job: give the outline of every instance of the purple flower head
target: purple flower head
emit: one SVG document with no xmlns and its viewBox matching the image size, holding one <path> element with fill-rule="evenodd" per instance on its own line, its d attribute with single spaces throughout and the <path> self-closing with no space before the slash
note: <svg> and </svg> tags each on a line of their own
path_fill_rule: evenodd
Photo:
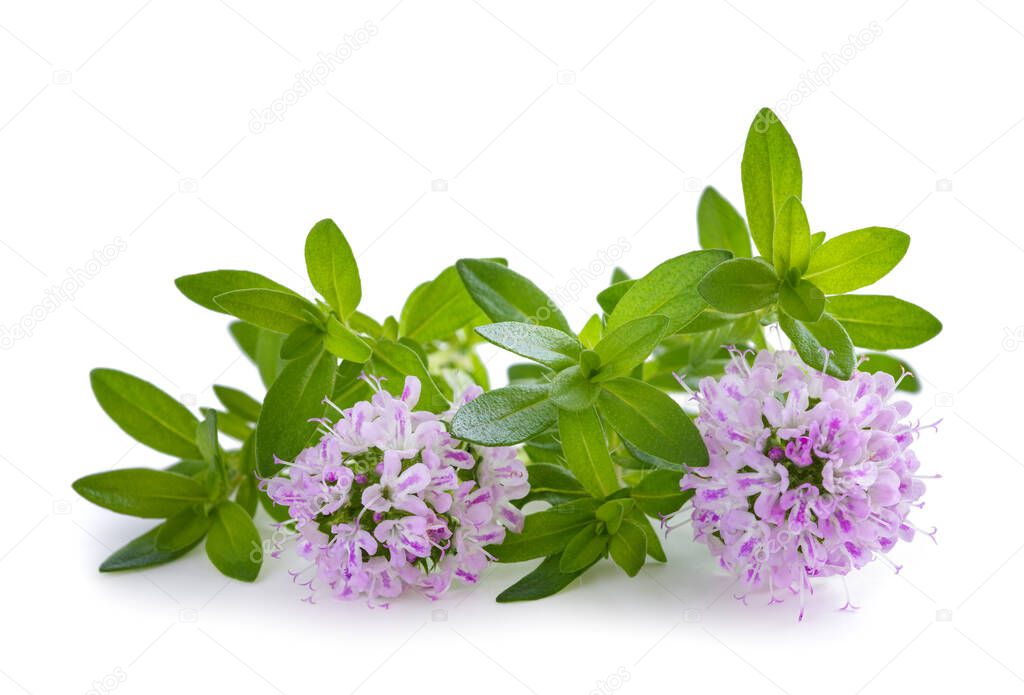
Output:
<svg viewBox="0 0 1024 695">
<path fill-rule="evenodd" d="M 683 490 L 693 490 L 691 514 L 695 540 L 708 546 L 723 568 L 738 576 L 746 593 L 765 586 L 772 603 L 788 591 L 800 596 L 802 617 L 805 591 L 811 591 L 811 577 L 843 576 L 877 558 L 898 569 L 886 555 L 899 539 L 910 541 L 918 529 L 906 519 L 913 506 L 918 508 L 926 487 L 917 473 L 920 464 L 910 448 L 921 426 L 908 421 L 910 403 L 895 399 L 897 382 L 889 374 L 857 372 L 846 382 L 807 368 L 793 351 L 760 351 L 749 365 L 745 355 L 736 353 L 721 379 L 704 378 L 694 396 L 700 409 L 696 422 L 710 453 L 707 467 L 689 469 L 680 482 Z"/>
<path fill-rule="evenodd" d="M 365 599 L 369 605 L 384 606 L 409 588 L 433 599 L 441 597 L 455 581 L 474 583 L 490 558 L 484 546 L 502 542 L 507 528 L 519 532 L 523 522 L 521 511 L 511 503 L 529 493 L 526 470 L 514 447 L 483 448 L 453 439 L 446 429 L 453 410 L 439 415 L 415 409 L 421 386 L 417 378 L 407 377 L 400 397 L 391 396 L 375 379 L 366 379 L 376 390 L 371 399 L 343 409 L 336 423 L 325 422 L 321 440 L 284 464 L 281 474 L 260 483 L 274 502 L 288 507 L 290 520 L 281 527 L 291 531 L 299 556 L 311 563 L 307 569 L 292 575 L 311 591 L 308 601 L 325 594 L 342 600 Z M 458 399 L 461 403 L 478 396 L 481 390 L 474 388 Z"/>
</svg>

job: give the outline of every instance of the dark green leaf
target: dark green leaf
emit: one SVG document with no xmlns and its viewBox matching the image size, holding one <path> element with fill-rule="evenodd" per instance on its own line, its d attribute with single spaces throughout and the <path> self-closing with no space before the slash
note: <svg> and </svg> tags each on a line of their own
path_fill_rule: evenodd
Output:
<svg viewBox="0 0 1024 695">
<path fill-rule="evenodd" d="M 316 223 L 307 236 L 305 246 L 305 257 L 308 275 L 314 288 L 343 319 L 351 315 L 359 304 L 361 297 L 361 284 L 357 265 L 351 248 L 338 226 L 329 218 Z"/>
<path fill-rule="evenodd" d="M 640 509 L 635 506 L 629 513 L 629 518 L 643 530 L 645 534 L 647 543 L 647 554 L 659 562 L 666 562 L 667 558 L 659 539 L 659 535 Z"/>
<path fill-rule="evenodd" d="M 702 466 L 707 464 L 707 450 L 693 422 L 672 398 L 655 387 L 633 378 L 617 378 L 604 383 L 598 402 L 598 408 L 603 418 L 619 435 L 642 451 L 672 463 Z"/>
<path fill-rule="evenodd" d="M 523 442 L 538 434 L 555 422 L 558 411 L 549 398 L 549 386 L 545 384 L 516 384 L 485 393 L 459 408 L 451 423 L 452 433 L 456 438 L 488 446 L 503 446 Z"/>
<path fill-rule="evenodd" d="M 630 519 L 625 519 L 618 531 L 611 539 L 609 549 L 612 559 L 631 577 L 635 576 L 643 566 L 647 553 L 647 535 L 641 526 Z"/>
<path fill-rule="evenodd" d="M 155 542 L 156 549 L 162 551 L 174 551 L 185 550 L 195 546 L 206 534 L 213 522 L 212 518 L 200 509 L 187 509 L 170 518 L 170 519 L 162 525 Z"/>
<path fill-rule="evenodd" d="M 713 307 L 724 312 L 735 313 L 743 313 L 756 310 L 775 302 L 778 296 L 779 279 L 771 265 L 759 258 L 755 259 L 740 258 L 726 261 L 717 266 L 701 279 L 698 286 L 699 294 Z"/>
<path fill-rule="evenodd" d="M 559 568 L 562 573 L 567 574 L 584 570 L 596 562 L 606 551 L 610 539 L 608 535 L 600 535 L 595 532 L 595 524 L 589 524 L 572 537 L 565 547 L 560 563 Z"/>
<path fill-rule="evenodd" d="M 595 522 L 594 513 L 599 503 L 591 497 L 571 502 L 527 515 L 525 521 L 523 531 L 519 534 L 508 534 L 501 544 L 486 547 L 501 562 L 517 562 L 546 556 L 561 552 L 572 537 L 585 526 Z"/>
<path fill-rule="evenodd" d="M 779 294 L 779 305 L 788 315 L 799 320 L 812 322 L 820 319 L 825 306 L 825 298 L 821 290 L 808 281 L 801 279 L 794 286 L 786 282 L 782 283 Z"/>
<path fill-rule="evenodd" d="M 193 478 L 173 472 L 141 468 L 128 468 L 89 475 L 75 481 L 72 486 L 77 493 L 92 503 L 118 513 L 145 518 L 169 518 L 192 506 L 207 501 L 207 495 L 202 485 Z"/>
<path fill-rule="evenodd" d="M 751 257 L 751 245 L 746 223 L 733 206 L 712 187 L 706 187 L 698 203 L 697 220 L 700 246 L 705 249 L 723 249 L 729 251 L 736 257 Z"/>
<path fill-rule="evenodd" d="M 572 333 L 568 323 L 553 301 L 531 281 L 500 264 L 490 261 L 478 259 L 462 259 L 455 265 L 467 290 L 477 304 L 494 322 L 511 321 L 539 324 L 555 328 L 567 333 Z"/>
<path fill-rule="evenodd" d="M 604 503 L 596 510 L 595 515 L 598 520 L 604 523 L 609 534 L 613 534 L 617 533 L 623 521 L 627 514 L 634 506 L 634 500 L 627 498 L 625 499 L 616 499 L 610 500 Z"/>
<path fill-rule="evenodd" d="M 707 305 L 696 289 L 696 285 L 711 269 L 731 256 L 730 252 L 719 250 L 706 250 L 687 253 L 664 262 L 636 282 L 621 299 L 608 319 L 606 330 L 611 330 L 635 319 L 658 314 L 666 316 L 670 321 L 666 332 L 671 334 L 694 319 Z"/>
<path fill-rule="evenodd" d="M 242 391 L 234 388 L 222 385 L 214 385 L 213 389 L 218 399 L 228 411 L 235 414 L 249 422 L 257 422 L 262 405 L 259 401 Z"/>
<path fill-rule="evenodd" d="M 776 115 L 770 109 L 764 108 L 757 115 L 750 126 L 741 163 L 741 174 L 747 219 L 754 242 L 761 256 L 768 259 L 773 258 L 773 237 L 776 214 L 789 197 L 802 198 L 802 173 L 798 153 L 788 133 Z"/>
<path fill-rule="evenodd" d="M 561 466 L 548 463 L 532 463 L 527 466 L 530 488 L 529 494 L 522 500 L 523 504 L 536 500 L 545 501 L 552 505 L 557 505 L 580 498 L 589 496 L 577 479 L 570 474 L 568 470 Z"/>
<path fill-rule="evenodd" d="M 578 412 L 558 410 L 558 426 L 562 449 L 569 469 L 584 488 L 595 497 L 603 498 L 618 489 L 619 485 L 601 422 L 596 410 L 592 407 Z"/>
<path fill-rule="evenodd" d="M 912 303 L 891 296 L 877 295 L 842 295 L 828 298 L 828 312 L 843 325 L 855 345 L 874 350 L 902 349 L 914 347 L 935 337 L 942 329 L 941 322 L 924 309 Z"/>
<path fill-rule="evenodd" d="M 292 290 L 258 273 L 241 270 L 217 270 L 179 277 L 175 281 L 176 286 L 187 298 L 208 309 L 222 313 L 229 313 L 215 301 L 215 297 L 233 291 L 247 289 L 266 289 L 295 294 Z"/>
<path fill-rule="evenodd" d="M 241 506 L 251 518 L 254 516 L 259 502 L 259 492 L 255 476 L 249 475 L 243 478 L 237 489 L 235 497 L 235 502 Z"/>
<path fill-rule="evenodd" d="M 865 353 L 858 367 L 859 371 L 870 373 L 886 372 L 898 381 L 898 389 L 909 393 L 917 393 L 921 391 L 921 385 L 909 364 L 904 361 L 887 354 L 879 353 Z"/>
<path fill-rule="evenodd" d="M 667 317 L 660 315 L 655 315 L 633 320 L 619 326 L 603 337 L 593 349 L 601 357 L 601 367 L 595 380 L 602 381 L 629 373 L 649 356 L 664 335 L 669 323 Z"/>
<path fill-rule="evenodd" d="M 289 334 L 305 324 L 318 321 L 321 313 L 312 303 L 292 293 L 268 289 L 243 289 L 217 295 L 215 301 L 227 312 L 249 323 L 274 332 Z"/>
<path fill-rule="evenodd" d="M 894 229 L 879 227 L 870 227 L 843 234 L 828 240 L 813 252 L 804 277 L 812 282 L 827 294 L 837 294 L 849 292 L 869 285 L 880 279 L 896 266 L 906 253 L 910 240 L 909 235 Z"/>
<path fill-rule="evenodd" d="M 803 361 L 809 366 L 820 371 L 824 370 L 828 373 L 841 379 L 848 379 L 852 374 L 855 364 L 853 345 L 849 336 L 841 324 L 826 312 L 817 322 L 805 323 L 784 314 L 779 316 L 779 324 L 783 331 L 791 340 L 795 349 Z M 826 352 L 828 353 L 828 366 L 825 370 Z"/>
<path fill-rule="evenodd" d="M 671 514 L 677 511 L 693 493 L 692 489 L 685 493 L 680 490 L 681 473 L 665 470 L 655 470 L 646 474 L 642 480 L 631 489 L 631 497 L 645 514 L 657 518 Z"/>
<path fill-rule="evenodd" d="M 394 395 L 402 395 L 406 377 L 413 376 L 419 379 L 421 386 L 421 393 L 417 407 L 437 413 L 447 410 L 450 406 L 448 400 L 430 375 L 426 366 L 415 351 L 403 344 L 381 339 L 376 342 L 373 349 L 373 364 L 375 376 L 384 378 L 383 385 L 385 389 Z"/>
<path fill-rule="evenodd" d="M 514 322 L 502 322 L 476 327 L 476 332 L 486 340 L 509 351 L 540 363 L 554 369 L 560 369 L 576 364 L 579 358 L 581 348 L 578 339 L 559 330 L 545 326 Z"/>
<path fill-rule="evenodd" d="M 213 523 L 208 532 L 205 545 L 207 555 L 216 568 L 226 576 L 243 581 L 252 582 L 257 578 L 262 563 L 263 555 L 260 535 L 248 513 L 238 503 L 226 501 L 219 504 L 213 512 Z"/>
<path fill-rule="evenodd" d="M 585 572 L 586 568 L 569 574 L 560 572 L 561 553 L 557 553 L 546 558 L 538 567 L 498 595 L 496 601 L 500 603 L 540 599 L 550 596 L 562 590 Z"/>
<path fill-rule="evenodd" d="M 322 348 L 324 341 L 324 332 L 316 325 L 304 323 L 289 334 L 281 345 L 280 357 L 285 360 L 291 360 Z"/>
<path fill-rule="evenodd" d="M 109 556 L 99 567 L 99 571 L 104 572 L 122 571 L 160 565 L 181 557 L 194 547 L 198 541 L 191 546 L 172 550 L 162 550 L 157 548 L 157 539 L 168 522 L 164 522 L 130 542 Z"/>
</svg>

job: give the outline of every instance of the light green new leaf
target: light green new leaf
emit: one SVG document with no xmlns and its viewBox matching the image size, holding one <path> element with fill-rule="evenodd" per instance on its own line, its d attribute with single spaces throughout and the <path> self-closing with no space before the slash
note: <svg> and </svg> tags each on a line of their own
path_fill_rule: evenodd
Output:
<svg viewBox="0 0 1024 695">
<path fill-rule="evenodd" d="M 318 323 L 322 317 L 316 306 L 307 300 L 289 292 L 267 289 L 245 289 L 233 291 L 215 296 L 215 302 L 227 312 L 249 323 L 274 332 L 289 334 L 308 323 Z"/>
<path fill-rule="evenodd" d="M 182 458 L 196 459 L 201 457 L 195 445 L 195 430 L 198 420 L 186 407 L 152 384 L 129 374 L 111 369 L 94 369 L 90 375 L 91 385 L 95 396 L 101 407 L 121 429 L 138 441 L 157 451 Z"/>
<path fill-rule="evenodd" d="M 596 410 L 592 407 L 578 412 L 558 410 L 558 426 L 561 443 L 567 466 L 583 487 L 595 497 L 603 498 L 618 489 L 619 485 L 601 422 Z"/>
<path fill-rule="evenodd" d="M 464 259 L 456 262 L 456 267 L 468 292 L 480 308 L 495 322 L 511 321 L 544 325 L 568 333 L 572 332 L 566 319 L 552 300 L 532 282 L 497 262 L 479 259 Z"/>
<path fill-rule="evenodd" d="M 305 246 L 305 257 L 308 275 L 313 286 L 333 309 L 344 319 L 348 318 L 356 309 L 361 299 L 361 284 L 357 265 L 351 248 L 338 226 L 329 218 L 316 223 L 307 236 Z"/>
<path fill-rule="evenodd" d="M 715 309 L 730 313 L 743 313 L 756 310 L 775 302 L 778 297 L 779 279 L 771 265 L 762 259 L 739 258 L 726 261 L 715 267 L 700 280 L 698 290 L 702 298 Z"/>
<path fill-rule="evenodd" d="M 779 119 L 770 109 L 764 108 L 757 114 L 749 129 L 741 164 L 741 175 L 747 219 L 754 242 L 761 256 L 767 259 L 773 259 L 773 238 L 776 214 L 789 197 L 802 198 L 802 174 L 799 156 L 791 138 Z"/>
<path fill-rule="evenodd" d="M 800 200 L 795 197 L 789 197 L 778 212 L 774 230 L 773 243 L 773 261 L 777 275 L 781 278 L 785 278 L 792 267 L 802 273 L 807 269 L 810 258 L 810 229 L 806 213 Z"/>
<path fill-rule="evenodd" d="M 324 347 L 335 356 L 354 363 L 363 363 L 370 359 L 373 352 L 372 347 L 353 331 L 332 315 L 327 321 L 326 332 L 323 338 Z"/>
<path fill-rule="evenodd" d="M 696 289 L 697 283 L 713 268 L 732 256 L 727 250 L 702 250 L 688 253 L 665 261 L 636 282 L 620 299 L 608 319 L 606 330 L 610 331 L 638 318 L 654 315 L 664 315 L 670 321 L 665 333 L 673 333 L 691 321 L 706 308 L 707 304 Z"/>
<path fill-rule="evenodd" d="M 917 346 L 936 336 L 942 329 L 941 322 L 924 309 L 912 303 L 891 296 L 879 295 L 841 295 L 828 298 L 828 312 L 844 326 L 854 344 L 860 347 L 876 350 L 903 349 Z"/>
<path fill-rule="evenodd" d="M 894 229 L 879 227 L 869 227 L 840 235 L 826 241 L 812 253 L 809 265 L 803 277 L 812 282 L 827 294 L 839 294 L 849 292 L 870 285 L 885 276 L 904 257 L 910 242 L 909 235 Z"/>
<path fill-rule="evenodd" d="M 746 224 L 742 217 L 728 201 L 714 188 L 709 186 L 704 191 L 698 204 L 697 216 L 698 232 L 701 247 L 705 249 L 724 249 L 730 251 L 736 257 L 751 257 L 751 242 Z"/>
<path fill-rule="evenodd" d="M 492 343 L 509 351 L 540 363 L 553 369 L 562 369 L 578 362 L 581 349 L 581 345 L 575 337 L 555 328 L 527 323 L 509 322 L 501 322 L 478 327 L 476 331 L 480 336 Z"/>
<path fill-rule="evenodd" d="M 783 331 L 791 340 L 795 349 L 803 361 L 813 369 L 822 370 L 841 379 L 849 379 L 856 364 L 853 345 L 849 336 L 841 324 L 826 312 L 817 322 L 803 322 L 783 314 L 779 316 L 779 324 Z M 826 353 L 828 367 L 825 371 Z"/>
<path fill-rule="evenodd" d="M 601 358 L 601 366 L 595 380 L 599 382 L 629 373 L 649 356 L 664 335 L 669 323 L 667 317 L 660 315 L 654 315 L 633 320 L 619 326 L 606 335 L 595 345 L 594 350 Z"/>
<path fill-rule="evenodd" d="M 75 481 L 72 486 L 77 493 L 94 504 L 118 513 L 144 518 L 169 518 L 194 505 L 207 501 L 206 492 L 201 484 L 192 478 L 168 471 L 140 468 L 128 468 L 89 475 Z"/>
<path fill-rule="evenodd" d="M 207 555 L 216 568 L 226 576 L 243 581 L 251 582 L 255 580 L 259 573 L 263 557 L 261 538 L 249 514 L 237 502 L 225 501 L 216 507 L 213 513 L 213 523 L 208 532 L 205 546 Z"/>
<path fill-rule="evenodd" d="M 538 434 L 555 422 L 558 414 L 556 406 L 549 400 L 549 384 L 516 384 L 485 393 L 459 408 L 451 423 L 451 432 L 456 438 L 487 446 L 504 446 L 520 443 Z"/>
</svg>

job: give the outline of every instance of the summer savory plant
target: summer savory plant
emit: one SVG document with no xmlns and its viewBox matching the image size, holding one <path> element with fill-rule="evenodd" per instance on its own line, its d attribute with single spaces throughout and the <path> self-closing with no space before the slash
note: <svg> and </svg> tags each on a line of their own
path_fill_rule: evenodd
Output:
<svg viewBox="0 0 1024 695">
<path fill-rule="evenodd" d="M 386 605 L 408 589 L 436 599 L 455 583 L 475 583 L 490 562 L 541 561 L 497 598 L 504 603 L 554 595 L 606 558 L 632 578 L 649 561 L 665 562 L 662 538 L 669 529 L 692 524 L 694 536 L 749 593 L 762 589 L 771 603 L 792 592 L 803 599 L 815 578 L 846 574 L 887 553 L 919 530 L 909 518 L 925 492 L 912 444 L 922 429 L 898 394 L 920 388 L 906 364 L 886 351 L 914 347 L 936 336 L 942 325 L 925 309 L 896 297 L 856 293 L 891 272 L 908 250 L 909 236 L 892 228 L 873 227 L 832 235 L 812 231 L 802 198 L 802 171 L 795 145 L 776 115 L 764 108 L 751 124 L 741 164 L 745 218 L 713 188 L 705 189 L 696 212 L 700 249 L 674 256 L 635 280 L 618 268 L 596 299 L 602 310 L 576 331 L 546 293 L 499 259 L 462 259 L 414 289 L 398 315 L 379 322 L 357 310 L 362 296 L 358 269 L 346 237 L 330 219 L 315 224 L 305 243 L 307 271 L 318 297 L 310 299 L 256 272 L 221 270 L 182 276 L 176 285 L 187 298 L 208 309 L 232 316 L 231 335 L 257 368 L 267 389 L 262 401 L 225 385 L 213 387 L 222 407 L 192 412 L 150 383 L 111 369 L 94 370 L 91 383 L 100 405 L 129 436 L 179 460 L 164 469 L 128 469 L 90 475 L 74 483 L 83 497 L 119 513 L 164 520 L 101 564 L 102 572 L 144 567 L 174 560 L 202 542 L 213 565 L 230 577 L 251 581 L 259 574 L 265 546 L 276 554 L 293 544 L 303 566 L 292 574 L 310 594 Z M 477 349 L 484 341 L 526 359 L 508 369 L 508 386 L 492 390 Z M 252 519 L 260 506 L 276 521 L 273 541 L 264 541 Z"/>
</svg>

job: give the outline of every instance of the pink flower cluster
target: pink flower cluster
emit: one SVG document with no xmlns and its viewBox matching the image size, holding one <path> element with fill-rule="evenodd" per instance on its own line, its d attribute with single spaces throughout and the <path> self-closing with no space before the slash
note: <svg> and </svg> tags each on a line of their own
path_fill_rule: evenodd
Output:
<svg viewBox="0 0 1024 695">
<path fill-rule="evenodd" d="M 691 469 L 682 477 L 681 488 L 694 490 L 691 515 L 695 540 L 708 546 L 723 567 L 738 576 L 747 592 L 766 585 L 772 603 L 784 589 L 800 596 L 802 618 L 805 589 L 811 591 L 810 578 L 846 574 L 878 557 L 895 567 L 884 555 L 901 539 L 911 541 L 917 529 L 907 519 L 910 509 L 918 504 L 926 488 L 917 473 L 920 463 L 909 448 L 920 428 L 908 421 L 910 403 L 894 399 L 897 383 L 890 374 L 857 372 L 846 382 L 807 368 L 795 353 L 761 351 L 749 365 L 746 355 L 735 354 L 722 379 L 703 378 L 695 397 L 700 409 L 696 422 L 710 453 L 709 466 Z"/>
<path fill-rule="evenodd" d="M 420 394 L 420 380 L 408 376 L 400 398 L 392 396 L 371 380 L 377 391 L 371 399 L 342 410 L 338 422 L 323 421 L 325 433 L 317 444 L 304 450 L 275 477 L 262 482 L 271 500 L 288 508 L 291 519 L 283 527 L 294 531 L 299 555 L 311 564 L 292 575 L 310 589 L 309 602 L 322 591 L 342 600 L 365 597 L 370 605 L 385 606 L 409 587 L 434 600 L 444 594 L 455 579 L 474 584 L 491 557 L 484 546 L 503 542 L 506 530 L 522 531 L 523 515 L 512 503 L 530 491 L 525 468 L 512 447 L 490 448 L 471 446 L 450 437 L 445 424 L 452 412 L 442 415 L 414 410 Z M 459 400 L 464 403 L 482 392 L 474 386 Z"/>
</svg>

